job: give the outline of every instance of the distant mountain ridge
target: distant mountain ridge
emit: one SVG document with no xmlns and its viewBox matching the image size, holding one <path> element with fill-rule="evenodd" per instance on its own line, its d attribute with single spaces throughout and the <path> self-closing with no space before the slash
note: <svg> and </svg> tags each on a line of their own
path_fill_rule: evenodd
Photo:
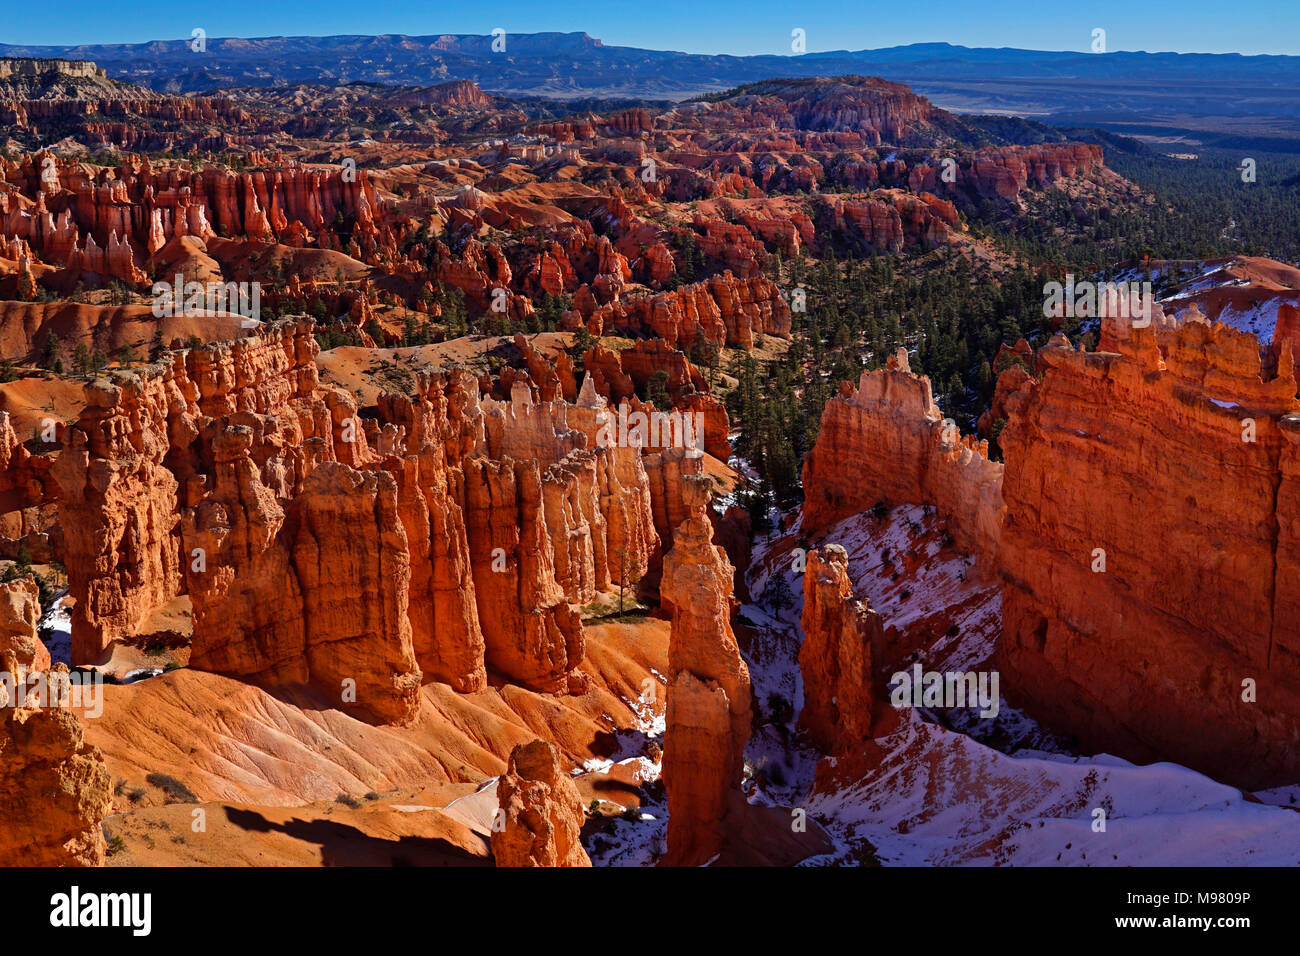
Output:
<svg viewBox="0 0 1300 956">
<path fill-rule="evenodd" d="M 28 46 L 0 44 L 0 55 L 95 60 L 111 77 L 175 95 L 242 87 L 369 82 L 422 88 L 466 79 L 490 93 L 564 100 L 683 100 L 775 77 L 802 78 L 851 74 L 882 76 L 906 84 L 941 107 L 954 112 L 1027 116 L 1064 125 L 1101 127 L 1121 133 L 1188 135 L 1190 143 L 1277 142 L 1300 149 L 1300 56 L 1123 52 L 1100 54 L 963 47 L 945 43 L 925 43 L 874 50 L 745 56 L 691 54 L 607 45 L 585 33 L 506 34 L 504 52 L 495 53 L 492 35 L 347 35 L 315 37 L 207 38 L 204 52 L 193 52 L 189 38 L 134 44 Z"/>
<path fill-rule="evenodd" d="M 55 46 L 0 45 L 0 56 L 93 59 L 112 76 L 175 93 L 220 86 L 364 80 L 415 85 L 466 78 L 489 90 L 538 95 L 569 91 L 574 95 L 593 95 L 617 88 L 634 97 L 671 93 L 683 98 L 775 76 L 811 76 L 850 73 L 883 74 L 914 86 L 919 78 L 942 84 L 972 79 L 1065 80 L 1088 83 L 1184 80 L 1204 84 L 1230 83 L 1277 87 L 1278 98 L 1293 97 L 1300 82 L 1300 56 L 1123 52 L 1103 54 L 961 47 L 945 43 L 926 43 L 872 50 L 745 56 L 691 54 L 606 45 L 584 33 L 507 34 L 505 53 L 493 53 L 491 35 L 366 36 L 206 38 L 206 52 L 193 52 L 189 37 L 135 44 Z"/>
</svg>

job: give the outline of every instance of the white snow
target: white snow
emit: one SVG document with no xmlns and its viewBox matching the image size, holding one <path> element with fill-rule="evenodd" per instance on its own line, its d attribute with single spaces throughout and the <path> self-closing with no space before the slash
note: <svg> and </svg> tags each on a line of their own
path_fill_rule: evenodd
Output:
<svg viewBox="0 0 1300 956">
<path fill-rule="evenodd" d="M 1173 763 L 1138 766 L 1108 755 L 1086 758 L 1028 752 L 1008 756 L 945 728 L 924 723 L 912 712 L 899 732 L 880 741 L 890 752 L 874 774 L 842 792 L 814 797 L 809 805 L 844 850 L 860 839 L 870 840 L 883 863 L 899 865 L 969 864 L 1145 866 L 1250 865 L 1294 866 L 1300 863 L 1300 813 L 1246 800 L 1240 791 Z M 1105 832 L 1099 832 L 1098 810 L 1104 811 Z M 809 865 L 830 863 L 835 857 L 822 857 Z"/>
<path fill-rule="evenodd" d="M 144 668 L 139 668 L 128 671 L 119 681 L 123 684 L 130 684 L 161 675 L 165 671 L 161 668 L 155 668 L 148 667 Z"/>
<path fill-rule="evenodd" d="M 1081 756 L 1002 699 L 996 719 L 980 719 L 976 709 L 901 710 L 898 730 L 874 742 L 885 751 L 878 766 L 864 778 L 833 792 L 810 793 L 820 755 L 794 730 L 804 691 L 798 665 L 803 586 L 794 551 L 838 543 L 846 549 L 856 594 L 880 613 L 887 638 L 905 638 L 918 649 L 905 660 L 940 672 L 990 669 L 1001 630 L 1001 586 L 983 575 L 972 559 L 944 542 L 944 519 L 931 508 L 900 506 L 879 520 L 869 512 L 851 517 L 811 540 L 797 519 L 790 530 L 757 537 L 746 581 L 755 600 L 742 606 L 738 618 L 752 630 L 745 651 L 756 703 L 756 728 L 746 749 L 744 788 L 752 805 L 804 807 L 832 836 L 834 852 L 804 861 L 805 866 L 855 865 L 869 847 L 884 865 L 1079 865 L 1118 866 L 1299 865 L 1300 852 L 1300 786 L 1278 788 L 1247 798 L 1241 791 L 1171 762 L 1139 766 L 1110 755 Z M 583 840 L 596 866 L 652 866 L 665 848 L 667 813 L 660 790 L 643 791 L 642 805 Z M 639 726 L 618 733 L 616 754 L 587 762 L 582 770 L 657 780 L 660 767 L 641 755 L 648 738 L 663 739 L 663 715 L 657 701 L 645 693 L 632 706 Z M 776 575 L 789 575 L 791 607 L 775 608 L 761 603 Z"/>
<path fill-rule="evenodd" d="M 1261 344 L 1271 344 L 1277 322 L 1280 305 L 1284 303 L 1295 306 L 1298 300 L 1296 296 L 1276 295 L 1261 300 L 1249 308 L 1238 310 L 1227 302 L 1213 319 L 1238 330 L 1254 334 Z M 1160 301 L 1167 314 L 1172 312 L 1181 320 L 1185 318 L 1184 313 L 1189 311 L 1194 292 L 1185 291 L 1177 295 Z"/>
<path fill-rule="evenodd" d="M 62 663 L 71 665 L 71 634 L 70 609 L 67 603 L 69 593 L 65 590 L 56 597 L 39 622 L 38 628 L 54 663 Z"/>
<path fill-rule="evenodd" d="M 938 712 L 904 710 L 900 730 L 875 742 L 887 750 L 881 765 L 868 777 L 837 792 L 808 796 L 818 755 L 784 729 L 767 721 L 751 740 L 746 754 L 749 772 L 766 771 L 765 783 L 751 795 L 751 803 L 804 806 L 830 833 L 838 848 L 830 855 L 805 861 L 805 865 L 852 864 L 865 840 L 886 865 L 1295 865 L 1300 862 L 1300 815 L 1285 807 L 1300 799 L 1300 787 L 1277 789 L 1253 802 L 1236 789 L 1170 762 L 1140 767 L 1110 755 L 1080 756 L 1003 699 L 996 719 L 982 720 L 974 709 Z M 974 671 L 989 668 L 1000 630 L 1000 587 L 982 577 L 970 558 L 942 543 L 942 518 L 931 509 L 901 505 L 880 521 L 868 513 L 845 519 L 816 541 L 802 540 L 798 528 L 757 542 L 749 583 L 758 596 L 774 573 L 788 573 L 792 548 L 838 543 L 848 551 L 855 591 L 881 614 L 885 629 L 925 636 L 915 657 L 929 670 Z M 793 581 L 794 607 L 776 613 L 751 603 L 741 610 L 760 630 L 746 657 L 761 710 L 768 694 L 775 690 L 802 705 L 797 660 L 802 589 Z M 772 766 L 780 765 L 783 782 L 771 781 Z M 1093 811 L 1105 810 L 1104 833 Z M 956 633 L 936 628 L 935 622 L 954 625 Z"/>
</svg>

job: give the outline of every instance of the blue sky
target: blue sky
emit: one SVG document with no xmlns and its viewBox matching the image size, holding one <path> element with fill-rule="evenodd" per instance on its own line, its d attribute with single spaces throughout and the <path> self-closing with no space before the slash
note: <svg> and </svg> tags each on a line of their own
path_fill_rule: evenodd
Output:
<svg viewBox="0 0 1300 956">
<path fill-rule="evenodd" d="M 1112 0 L 1072 3 L 1062 0 L 887 0 L 879 2 L 732 0 L 493 0 L 479 3 L 377 0 L 231 0 L 199 5 L 176 4 L 175 0 L 134 0 L 127 4 L 90 0 L 48 0 L 0 26 L 0 42 L 28 44 L 120 43 L 188 37 L 193 27 L 202 27 L 210 37 L 276 35 L 486 33 L 499 26 L 509 32 L 584 31 L 610 44 L 703 53 L 789 53 L 791 29 L 805 29 L 808 50 L 867 49 L 917 42 L 943 41 L 971 46 L 1088 51 L 1093 27 L 1106 28 L 1109 50 L 1300 54 L 1300 0 L 1252 0 L 1232 5 L 1219 0 Z"/>
</svg>

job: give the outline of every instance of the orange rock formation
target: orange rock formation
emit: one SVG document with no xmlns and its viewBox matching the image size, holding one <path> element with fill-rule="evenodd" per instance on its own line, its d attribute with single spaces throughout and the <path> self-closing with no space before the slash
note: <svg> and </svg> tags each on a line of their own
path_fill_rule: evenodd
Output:
<svg viewBox="0 0 1300 956">
<path fill-rule="evenodd" d="M 1006 467 L 987 461 L 981 447 L 946 428 L 930 398 L 928 382 L 908 374 L 901 359 L 889 370 L 864 373 L 857 389 L 827 403 L 817 445 L 806 462 L 804 528 L 813 532 L 879 501 L 931 504 L 946 514 L 953 538 L 1002 578 L 1003 632 L 996 655 L 1009 699 L 1090 747 L 1142 761 L 1172 759 L 1238 785 L 1260 787 L 1293 781 L 1300 772 L 1293 749 L 1277 742 L 1300 734 L 1300 601 L 1289 583 L 1300 578 L 1300 408 L 1291 349 L 1262 347 L 1253 336 L 1196 316 L 1169 320 L 1157 306 L 1149 328 L 1105 316 L 1098 352 L 1082 352 L 1059 336 L 1033 356 L 1033 375 L 1016 363 L 1003 373 L 1008 386 L 999 388 Z M 1226 474 L 1233 492 L 1222 493 Z"/>
<path fill-rule="evenodd" d="M 855 598 L 848 572 L 848 555 L 842 546 L 832 544 L 808 553 L 803 583 L 804 603 L 802 614 L 803 641 L 798 657 L 804 684 L 804 705 L 798 723 L 821 750 L 832 755 L 856 755 L 872 736 L 872 711 L 877 698 L 875 669 L 878 665 L 883 631 L 879 615 Z"/>
<path fill-rule="evenodd" d="M 1002 515 L 1002 465 L 988 461 L 986 443 L 961 435 L 954 422 L 945 419 L 933 400 L 928 377 L 911 374 L 905 352 L 900 349 L 884 370 L 863 372 L 856 391 L 844 383 L 841 394 L 826 404 L 817 442 L 805 460 L 803 474 L 805 493 L 803 528 L 824 530 L 842 518 L 868 509 L 879 502 L 933 504 L 949 518 L 948 527 L 957 543 L 988 561 L 996 560 Z"/>
<path fill-rule="evenodd" d="M 39 604 L 39 589 L 33 576 L 29 574 L 22 578 L 0 584 L 0 671 L 14 676 L 50 670 L 51 661 L 49 653 L 38 635 L 37 628 L 41 611 Z M 8 701 L 10 707 L 16 702 Z"/>
<path fill-rule="evenodd" d="M 1300 772 L 1295 749 L 1280 742 L 1300 735 L 1300 601 L 1292 584 L 1300 578 L 1300 407 L 1290 350 L 1273 363 L 1251 335 L 1201 321 L 1174 324 L 1158 317 L 1150 329 L 1131 328 L 1121 320 L 1105 320 L 1099 352 L 1081 353 L 1059 337 L 1037 353 L 1038 381 L 1027 380 L 1007 400 L 1009 419 L 1001 439 L 1008 460 L 1003 491 L 1007 509 L 1002 538 L 1004 634 L 997 655 L 1014 699 L 1090 746 L 1137 760 L 1173 759 L 1239 785 L 1257 787 L 1294 781 Z"/>
<path fill-rule="evenodd" d="M 591 863 L 579 839 L 584 816 L 581 797 L 560 761 L 560 755 L 552 744 L 540 739 L 516 746 L 510 755 L 508 771 L 497 780 L 498 820 L 494 820 L 491 842 L 496 865 L 510 867 L 589 867 Z"/>
<path fill-rule="evenodd" d="M 723 550 L 713 543 L 712 526 L 705 512 L 709 496 L 709 479 L 701 475 L 682 478 L 690 514 L 675 531 L 673 547 L 665 557 L 661 592 L 664 603 L 671 608 L 673 628 L 669 654 L 670 674 L 663 773 L 670 812 L 665 865 L 702 865 L 714 857 L 723 845 L 725 820 L 743 814 L 744 800 L 739 788 L 745 746 L 750 736 L 751 708 L 750 678 L 731 627 L 733 570 Z"/>
<path fill-rule="evenodd" d="M 101 824 L 112 808 L 111 779 L 98 748 L 84 744 L 81 720 L 71 710 L 44 710 L 0 706 L 0 798 L 6 810 L 0 817 L 0 856 L 11 865 L 46 866 L 96 866 L 103 863 L 106 850 Z"/>
</svg>

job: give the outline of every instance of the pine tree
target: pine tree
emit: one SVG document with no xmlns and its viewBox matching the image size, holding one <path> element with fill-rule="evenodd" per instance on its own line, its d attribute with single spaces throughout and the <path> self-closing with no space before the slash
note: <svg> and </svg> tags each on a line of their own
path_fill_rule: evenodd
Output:
<svg viewBox="0 0 1300 956">
<path fill-rule="evenodd" d="M 61 340 L 57 332 L 51 331 L 44 344 L 38 364 L 42 368 L 53 370 L 55 364 L 59 358 Z"/>
<path fill-rule="evenodd" d="M 24 301 L 33 301 L 36 297 L 36 288 L 34 280 L 29 270 L 24 270 L 18 275 L 17 294 L 18 299 Z"/>
<path fill-rule="evenodd" d="M 662 369 L 657 369 L 650 377 L 647 383 L 646 392 L 646 399 L 657 408 L 663 411 L 671 410 L 672 404 L 668 392 L 668 386 L 670 379 L 669 373 Z"/>
<path fill-rule="evenodd" d="M 151 362 L 157 362 L 167 355 L 169 351 L 164 341 L 161 329 L 156 329 L 150 343 L 149 357 Z"/>
</svg>

